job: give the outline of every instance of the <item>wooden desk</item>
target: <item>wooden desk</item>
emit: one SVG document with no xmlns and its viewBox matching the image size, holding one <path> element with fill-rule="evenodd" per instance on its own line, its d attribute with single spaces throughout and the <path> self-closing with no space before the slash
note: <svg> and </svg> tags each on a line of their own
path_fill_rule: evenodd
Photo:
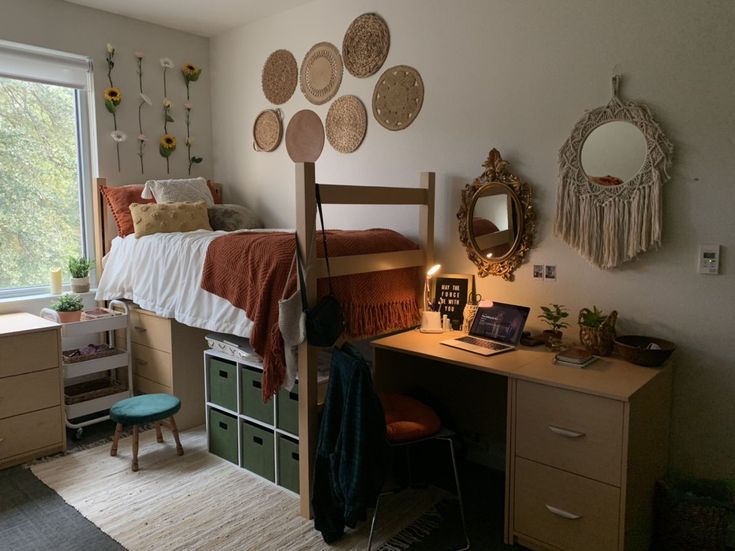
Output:
<svg viewBox="0 0 735 551">
<path fill-rule="evenodd" d="M 458 428 L 471 431 L 480 424 L 494 422 L 486 408 L 495 406 L 495 419 L 505 410 L 505 454 L 506 476 L 505 515 L 505 541 L 540 550 L 642 550 L 650 547 L 654 483 L 667 471 L 671 378 L 671 368 L 655 369 L 636 366 L 615 358 L 601 358 L 585 369 L 553 365 L 553 354 L 538 348 L 522 348 L 513 352 L 487 357 L 441 345 L 440 341 L 461 333 L 429 334 L 409 331 L 374 341 L 375 385 L 381 391 L 398 392 L 425 385 L 440 388 Z M 495 381 L 495 386 L 483 383 L 482 378 Z"/>
</svg>

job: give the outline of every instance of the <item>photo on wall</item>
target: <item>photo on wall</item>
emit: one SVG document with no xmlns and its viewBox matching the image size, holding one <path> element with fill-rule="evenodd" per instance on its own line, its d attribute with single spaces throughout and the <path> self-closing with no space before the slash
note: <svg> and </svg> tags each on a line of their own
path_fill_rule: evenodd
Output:
<svg viewBox="0 0 735 551">
<path fill-rule="evenodd" d="M 464 309 L 470 298 L 474 292 L 474 275 L 469 274 L 440 274 L 434 275 L 432 296 L 434 300 L 435 309 L 437 307 L 442 315 L 446 314 L 451 322 L 452 329 L 459 330 L 462 326 Z"/>
</svg>

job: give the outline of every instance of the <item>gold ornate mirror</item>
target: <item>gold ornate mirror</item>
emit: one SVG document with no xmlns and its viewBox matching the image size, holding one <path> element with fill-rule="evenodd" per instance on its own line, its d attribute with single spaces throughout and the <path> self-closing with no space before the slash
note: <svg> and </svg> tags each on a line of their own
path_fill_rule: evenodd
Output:
<svg viewBox="0 0 735 551">
<path fill-rule="evenodd" d="M 509 171 L 509 163 L 503 159 L 497 149 L 492 149 L 483 165 L 485 172 L 462 190 L 461 205 L 458 214 L 460 240 L 466 248 L 469 259 L 477 265 L 479 276 L 496 275 L 512 281 L 514 271 L 522 262 L 531 245 L 535 228 L 535 215 L 532 204 L 532 196 L 530 187 Z"/>
</svg>

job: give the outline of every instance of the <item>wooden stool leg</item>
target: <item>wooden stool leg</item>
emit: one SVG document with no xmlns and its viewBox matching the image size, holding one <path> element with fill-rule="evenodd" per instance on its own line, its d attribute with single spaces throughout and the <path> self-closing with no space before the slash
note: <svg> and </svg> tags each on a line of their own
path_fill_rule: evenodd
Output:
<svg viewBox="0 0 735 551">
<path fill-rule="evenodd" d="M 161 423 L 159 422 L 155 422 L 156 438 L 158 443 L 162 443 L 164 442 L 161 428 Z"/>
<path fill-rule="evenodd" d="M 171 430 L 175 440 L 176 444 L 177 455 L 182 456 L 184 452 L 183 448 L 180 442 L 178 430 L 173 416 L 171 416 L 170 419 Z"/>
<path fill-rule="evenodd" d="M 139 436 L 139 429 L 138 425 L 133 425 L 133 433 L 132 452 L 133 456 L 132 461 L 132 471 L 136 473 L 139 469 L 138 462 Z"/>
<path fill-rule="evenodd" d="M 120 437 L 123 430 L 123 426 L 121 423 L 117 423 L 110 452 L 110 456 L 116 456 L 118 448 L 118 442 Z"/>
</svg>

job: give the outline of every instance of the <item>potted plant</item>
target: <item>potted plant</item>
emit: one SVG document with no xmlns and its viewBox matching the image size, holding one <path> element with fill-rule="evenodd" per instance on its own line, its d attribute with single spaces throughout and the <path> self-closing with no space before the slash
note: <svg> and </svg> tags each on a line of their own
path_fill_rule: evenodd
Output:
<svg viewBox="0 0 735 551">
<path fill-rule="evenodd" d="M 94 262 L 89 260 L 83 256 L 78 257 L 70 257 L 68 261 L 68 267 L 71 277 L 71 290 L 75 293 L 80 293 L 89 291 L 89 271 Z"/>
<path fill-rule="evenodd" d="M 74 294 L 64 294 L 59 297 L 56 302 L 51 305 L 51 309 L 56 311 L 58 313 L 59 319 L 62 323 L 66 323 L 80 321 L 83 307 L 83 301 L 81 296 Z"/>
<path fill-rule="evenodd" d="M 542 313 L 538 317 L 545 323 L 549 325 L 552 329 L 543 331 L 543 338 L 547 348 L 554 350 L 560 349 L 561 345 L 561 341 L 563 334 L 561 329 L 568 327 L 568 322 L 562 321 L 570 315 L 563 305 L 555 304 L 551 304 L 550 307 L 546 306 L 541 306 Z"/>
<path fill-rule="evenodd" d="M 614 309 L 610 314 L 606 314 L 594 305 L 592 310 L 585 308 L 580 310 L 579 315 L 578 322 L 580 330 L 580 343 L 593 354 L 604 356 L 609 355 L 612 351 L 615 335 L 615 325 L 617 317 L 617 313 Z"/>
</svg>

